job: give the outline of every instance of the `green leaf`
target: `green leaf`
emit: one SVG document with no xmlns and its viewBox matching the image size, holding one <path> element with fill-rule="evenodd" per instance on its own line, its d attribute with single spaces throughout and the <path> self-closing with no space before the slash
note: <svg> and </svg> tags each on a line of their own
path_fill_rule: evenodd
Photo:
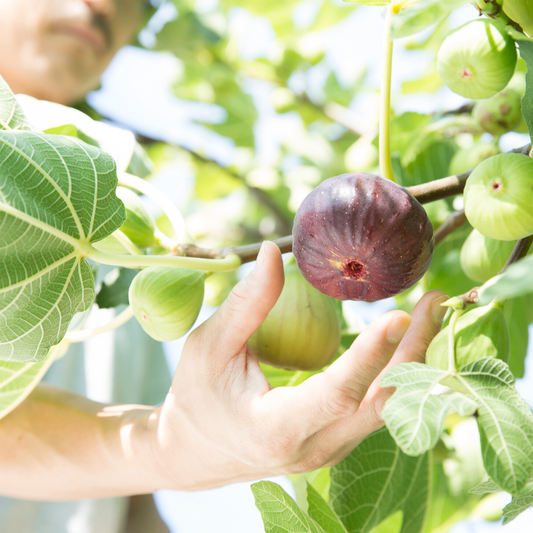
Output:
<svg viewBox="0 0 533 533">
<path fill-rule="evenodd" d="M 420 533 L 423 529 L 430 490 L 430 461 L 428 453 L 415 458 L 405 455 L 397 446 L 385 427 L 368 436 L 363 442 L 356 447 L 350 455 L 331 469 L 330 505 L 341 519 L 349 533 L 367 533 L 390 516 L 400 511 L 404 513 L 401 533 Z"/>
<path fill-rule="evenodd" d="M 529 337 L 529 325 L 533 320 L 532 314 L 533 306 L 533 296 L 528 295 L 522 297 L 514 298 L 506 301 L 504 308 L 504 315 L 509 328 L 510 346 L 510 357 L 508 363 L 511 371 L 516 378 L 523 378 L 525 371 L 525 360 L 528 351 Z"/>
<path fill-rule="evenodd" d="M 347 533 L 346 529 L 335 512 L 314 488 L 311 484 L 307 483 L 308 513 L 311 518 L 329 533 Z"/>
<path fill-rule="evenodd" d="M 503 523 L 504 525 L 510 522 L 523 512 L 533 507 L 533 483 L 526 486 L 526 487 L 518 496 L 514 496 L 509 504 L 504 507 L 503 512 Z"/>
<path fill-rule="evenodd" d="M 447 413 L 453 407 L 456 411 L 460 410 L 464 415 L 472 412 L 472 400 L 459 393 L 454 394 L 438 395 L 432 394 L 436 386 L 449 374 L 445 371 L 417 363 L 400 364 L 391 369 L 381 378 L 380 383 L 381 387 L 396 387 L 396 391 L 387 402 L 383 411 L 383 417 L 389 430 L 397 443 L 406 454 L 415 456 L 433 448 L 439 440 Z"/>
<path fill-rule="evenodd" d="M 265 527 L 265 531 L 269 533 L 328 533 L 303 511 L 300 508 L 291 496 L 278 485 L 269 481 L 262 481 L 257 483 L 252 484 L 251 488 L 255 498 L 255 503 L 261 514 Z"/>
<path fill-rule="evenodd" d="M 0 311 L 0 360 L 24 362 L 42 360 L 53 346 L 59 343 L 65 334 L 69 323 L 75 313 L 87 309 L 94 299 L 94 278 L 85 256 L 88 244 L 103 239 L 121 226 L 125 219 L 125 209 L 114 193 L 117 185 L 116 167 L 113 159 L 105 153 L 74 138 L 17 131 L 0 131 L 0 244 Z"/>
<path fill-rule="evenodd" d="M 483 481 L 468 491 L 473 494 L 484 494 L 488 493 L 501 492 L 502 490 L 493 480 L 489 478 L 488 480 Z"/>
<path fill-rule="evenodd" d="M 32 128 L 14 95 L 7 84 L 0 75 L 0 130 L 20 130 L 31 131 Z"/>
<path fill-rule="evenodd" d="M 102 286 L 96 297 L 95 303 L 101 308 L 113 308 L 122 305 L 129 305 L 128 293 L 130 285 L 137 273 L 136 270 L 121 267 L 114 269 L 106 275 L 103 281 Z"/>
<path fill-rule="evenodd" d="M 523 58 L 527 65 L 526 84 L 526 91 L 522 99 L 522 113 L 526 122 L 532 142 L 533 142 L 533 41 L 524 39 L 518 39 L 518 44 L 520 52 L 520 56 Z"/>
<path fill-rule="evenodd" d="M 345 1 L 357 4 L 357 5 L 376 6 L 384 6 L 389 5 L 391 0 L 343 0 Z"/>
<path fill-rule="evenodd" d="M 423 30 L 429 26 L 440 22 L 450 15 L 453 10 L 467 3 L 470 0 L 420 0 L 420 1 L 403 9 L 392 17 L 392 29 L 391 33 L 393 38 L 399 38 L 409 36 Z"/>
<path fill-rule="evenodd" d="M 488 281 L 480 288 L 479 295 L 479 301 L 481 305 L 489 304 L 493 299 L 504 300 L 527 294 L 533 293 L 533 276 L 531 276 L 531 271 L 533 267 L 533 256 L 529 255 L 513 264 L 502 274 L 495 277 Z"/>
<path fill-rule="evenodd" d="M 504 362 L 491 358 L 485 358 L 470 363 L 461 369 L 456 378 L 468 392 L 478 406 L 477 420 L 480 433 L 484 463 L 487 473 L 502 489 L 516 496 L 529 481 L 533 474 L 533 415 L 530 408 L 515 389 L 515 379 Z"/>
</svg>

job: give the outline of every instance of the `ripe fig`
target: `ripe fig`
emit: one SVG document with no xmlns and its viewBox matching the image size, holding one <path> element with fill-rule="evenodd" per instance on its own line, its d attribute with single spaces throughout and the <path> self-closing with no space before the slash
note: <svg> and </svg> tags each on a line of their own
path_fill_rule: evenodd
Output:
<svg viewBox="0 0 533 533">
<path fill-rule="evenodd" d="M 494 156 L 484 161 L 477 166 L 467 180 L 464 192 L 464 200 L 466 217 L 473 227 L 486 236 L 500 240 L 517 240 L 533 234 L 533 159 L 525 155 L 508 153 Z"/>
<path fill-rule="evenodd" d="M 340 300 L 350 299 L 371 302 L 396 295 L 415 284 L 429 268 L 434 248 L 433 227 L 423 207 L 406 189 L 382 177 L 365 173 L 356 173 L 337 176 L 324 181 L 305 198 L 297 211 L 293 228 L 293 252 L 299 268 L 308 282 L 323 293 Z"/>
<path fill-rule="evenodd" d="M 489 304 L 489 305 L 473 309 L 460 317 L 457 321 L 455 328 L 455 363 L 458 370 L 467 364 L 476 360 L 487 357 L 493 357 L 508 362 L 510 349 L 510 340 L 508 327 L 503 312 L 499 304 Z M 444 370 L 448 369 L 448 325 L 433 339 L 426 353 L 426 364 Z"/>
<path fill-rule="evenodd" d="M 167 341 L 180 338 L 190 330 L 197 318 L 203 302 L 204 290 L 205 272 L 190 269 L 167 267 L 148 267 L 135 276 L 129 288 L 129 302 L 132 307 L 136 318 L 148 335 L 159 341 Z"/>
<path fill-rule="evenodd" d="M 336 354 L 340 344 L 340 323 L 334 301 L 313 288 L 303 277 L 296 264 L 292 263 L 284 267 L 285 277 L 285 284 L 279 299 L 262 324 L 249 341 L 250 345 L 260 361 L 281 368 L 303 370 L 319 370 L 330 362 Z"/>
<path fill-rule="evenodd" d="M 505 88 L 513 75 L 517 59 L 516 46 L 514 41 L 507 33 L 502 21 L 482 18 L 469 22 L 450 33 L 444 41 L 439 50 L 437 60 L 437 70 L 444 83 L 454 92 L 467 98 L 482 99 L 493 96 Z"/>
<path fill-rule="evenodd" d="M 476 102 L 473 111 L 473 116 L 483 129 L 494 136 L 498 136 L 513 130 L 517 127 L 522 116 L 521 107 L 521 95 L 516 91 L 509 88 L 488 99 Z"/>
<path fill-rule="evenodd" d="M 511 253 L 515 245 L 515 241 L 505 241 L 492 239 L 483 235 L 474 229 L 469 235 L 463 244 L 460 254 L 460 262 L 463 272 L 471 279 L 480 283 L 484 283 L 498 274 L 505 264 Z"/>
<path fill-rule="evenodd" d="M 116 195 L 124 204 L 126 208 L 126 220 L 120 229 L 135 245 L 141 248 L 147 248 L 157 244 L 157 240 L 154 235 L 156 228 L 154 219 L 146 209 L 137 194 L 127 188 L 118 186 L 116 190 Z"/>
</svg>

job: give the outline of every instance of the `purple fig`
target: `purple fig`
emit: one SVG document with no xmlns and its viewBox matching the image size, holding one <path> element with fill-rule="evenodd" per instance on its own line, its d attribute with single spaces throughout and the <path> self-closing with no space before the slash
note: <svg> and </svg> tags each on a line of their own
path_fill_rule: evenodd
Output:
<svg viewBox="0 0 533 533">
<path fill-rule="evenodd" d="M 382 177 L 365 173 L 356 173 L 337 176 L 324 181 L 305 198 L 296 214 L 293 230 L 293 252 L 299 268 L 308 282 L 323 293 L 340 300 L 362 300 L 370 302 L 394 296 L 414 285 L 429 268 L 434 248 L 433 227 L 423 207 L 406 189 Z"/>
</svg>

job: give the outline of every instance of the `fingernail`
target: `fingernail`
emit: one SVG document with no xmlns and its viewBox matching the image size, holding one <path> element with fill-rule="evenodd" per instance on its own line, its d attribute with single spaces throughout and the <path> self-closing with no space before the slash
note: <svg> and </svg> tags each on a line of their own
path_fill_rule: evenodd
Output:
<svg viewBox="0 0 533 533">
<path fill-rule="evenodd" d="M 260 269 L 264 263 L 266 254 L 264 249 L 265 245 L 264 240 L 261 245 L 260 250 L 257 257 L 256 264 L 254 268 L 256 271 Z"/>
<path fill-rule="evenodd" d="M 400 315 L 393 319 L 388 328 L 386 333 L 386 337 L 389 342 L 393 344 L 399 343 L 407 331 L 410 325 L 411 321 L 410 317 L 406 315 Z"/>
<path fill-rule="evenodd" d="M 431 309 L 431 316 L 436 324 L 441 324 L 447 311 L 448 307 L 442 306 L 441 304 L 448 300 L 450 296 L 444 295 L 436 299 L 433 303 Z"/>
</svg>

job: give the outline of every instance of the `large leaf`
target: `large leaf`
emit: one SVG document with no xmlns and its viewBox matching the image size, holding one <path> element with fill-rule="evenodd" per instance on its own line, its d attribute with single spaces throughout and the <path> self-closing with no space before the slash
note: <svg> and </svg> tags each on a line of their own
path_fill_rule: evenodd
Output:
<svg viewBox="0 0 533 533">
<path fill-rule="evenodd" d="M 369 435 L 351 454 L 331 469 L 330 503 L 336 513 L 349 533 L 368 533 L 376 526 L 399 511 L 403 513 L 402 533 L 418 533 L 423 529 L 430 491 L 430 461 L 428 453 L 417 457 L 411 457 L 401 452 L 385 427 Z"/>
<path fill-rule="evenodd" d="M 515 388 L 515 380 L 507 365 L 498 359 L 484 358 L 469 364 L 462 368 L 457 378 L 478 405 L 477 420 L 480 432 L 484 464 L 488 474 L 502 489 L 514 495 L 518 495 L 533 475 L 533 415 L 528 405 L 519 395 Z"/>
<path fill-rule="evenodd" d="M 12 92 L 1 76 L 0 77 L 0 130 L 22 130 L 31 131 L 32 129 L 30 124 Z"/>
<path fill-rule="evenodd" d="M 522 113 L 527 124 L 531 140 L 533 141 L 533 41 L 524 39 L 518 39 L 520 54 L 526 63 L 528 68 L 526 76 L 526 91 L 522 99 Z"/>
<path fill-rule="evenodd" d="M 17 131 L 0 131 L 0 285 L 0 360 L 24 362 L 42 360 L 53 346 L 59 343 L 65 334 L 69 323 L 75 313 L 87 309 L 94 299 L 94 277 L 84 256 L 89 243 L 101 240 L 120 227 L 125 220 L 125 209 L 114 193 L 117 183 L 115 162 L 109 155 L 74 138 Z"/>
<path fill-rule="evenodd" d="M 525 371 L 525 360 L 528 352 L 529 334 L 529 325 L 532 321 L 533 307 L 533 295 L 529 295 L 507 300 L 504 307 L 504 315 L 509 328 L 510 346 L 510 357 L 508 363 L 511 371 L 516 378 L 523 378 Z"/>
<path fill-rule="evenodd" d="M 383 417 L 389 430 L 399 446 L 407 454 L 416 456 L 434 447 L 439 440 L 447 413 L 452 408 L 463 416 L 474 413 L 477 407 L 470 399 L 459 393 L 440 395 L 434 394 L 437 385 L 449 374 L 445 371 L 417 363 L 410 363 L 396 366 L 389 371 L 381 378 L 380 383 L 381 387 L 397 387 L 396 392 L 387 402 L 383 411 Z"/>
<path fill-rule="evenodd" d="M 328 533 L 302 510 L 300 508 L 291 496 L 286 493 L 279 485 L 269 481 L 262 481 L 252 485 L 252 489 L 255 499 L 255 503 L 261 514 L 265 527 L 265 532 L 280 533 Z"/>
<path fill-rule="evenodd" d="M 312 485 L 308 483 L 307 487 L 308 513 L 311 518 L 320 525 L 329 533 L 347 533 L 346 529 L 335 512 L 315 489 Z"/>
<path fill-rule="evenodd" d="M 392 34 L 393 38 L 397 38 L 409 36 L 423 30 L 429 26 L 440 22 L 446 18 L 455 9 L 468 2 L 470 0 L 420 0 L 420 1 L 403 9 L 392 18 Z"/>
<path fill-rule="evenodd" d="M 503 518 L 504 516 L 503 525 L 507 524 L 523 512 L 533 507 L 533 483 L 526 486 L 526 488 L 517 496 L 513 497 L 511 502 L 503 509 Z"/>
</svg>

